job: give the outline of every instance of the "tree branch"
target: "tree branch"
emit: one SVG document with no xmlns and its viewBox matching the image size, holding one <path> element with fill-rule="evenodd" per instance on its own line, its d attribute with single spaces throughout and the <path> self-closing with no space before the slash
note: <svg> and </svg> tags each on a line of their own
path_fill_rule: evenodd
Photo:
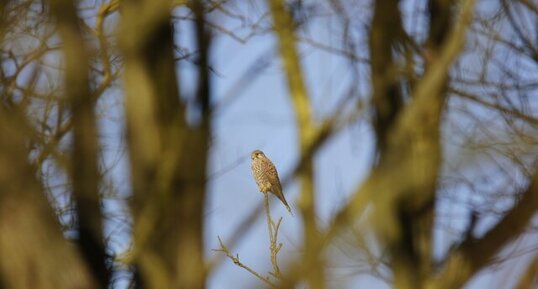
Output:
<svg viewBox="0 0 538 289">
<path fill-rule="evenodd" d="M 217 252 L 221 252 L 225 254 L 234 264 L 246 270 L 257 278 L 273 288 L 279 288 L 275 285 L 277 284 L 272 283 L 269 276 L 263 276 L 251 268 L 240 261 L 238 253 L 235 257 L 232 255 L 227 247 L 223 244 L 223 243 L 219 236 L 218 238 L 220 246 L 220 249 L 213 249 L 213 251 Z"/>
<path fill-rule="evenodd" d="M 308 94 L 304 81 L 298 52 L 296 46 L 296 39 L 294 29 L 296 26 L 290 14 L 286 9 L 283 0 L 269 0 L 268 2 L 273 20 L 275 32 L 278 38 L 279 47 L 282 61 L 288 84 L 290 95 L 295 112 L 296 121 L 299 132 L 299 146 L 301 154 L 305 154 L 311 143 L 315 132 L 315 128 L 312 121 L 310 100 Z M 298 174 L 301 190 L 299 205 L 304 222 L 304 231 L 303 236 L 305 249 L 304 272 L 307 281 L 311 289 L 321 289 L 325 287 L 324 275 L 322 262 L 320 258 L 318 231 L 316 220 L 316 209 L 314 193 L 314 182 L 313 178 L 314 172 L 312 158 L 308 158 L 305 162 Z"/>
<path fill-rule="evenodd" d="M 66 66 L 65 77 L 66 94 L 72 114 L 73 132 L 73 148 L 70 171 L 73 185 L 73 193 L 76 204 L 79 236 L 77 241 L 101 289 L 108 288 L 110 273 L 106 263 L 106 258 L 102 227 L 101 199 L 99 195 L 100 176 L 97 161 L 99 150 L 97 135 L 97 123 L 95 113 L 95 100 L 92 96 L 89 85 L 89 56 L 86 50 L 85 44 L 79 24 L 79 20 L 74 2 L 68 1 L 50 0 L 51 10 L 58 22 L 58 29 L 63 42 Z"/>
<path fill-rule="evenodd" d="M 447 288 L 459 288 L 465 284 L 469 278 L 485 266 L 506 246 L 515 239 L 522 234 L 527 225 L 538 209 L 538 168 L 535 168 L 535 174 L 526 190 L 522 192 L 518 202 L 505 215 L 501 220 L 482 237 L 478 239 L 470 238 L 465 239 L 447 258 L 440 273 L 432 279 L 426 288 L 428 289 Z"/>
</svg>

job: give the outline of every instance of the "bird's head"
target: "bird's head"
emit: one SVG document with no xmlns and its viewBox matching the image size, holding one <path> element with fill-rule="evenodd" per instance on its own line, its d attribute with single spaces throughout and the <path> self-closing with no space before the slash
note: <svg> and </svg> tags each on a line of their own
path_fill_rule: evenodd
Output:
<svg viewBox="0 0 538 289">
<path fill-rule="evenodd" d="M 264 157 L 264 153 L 260 150 L 254 150 L 251 154 L 251 159 L 253 160 L 257 158 L 262 158 Z"/>
</svg>

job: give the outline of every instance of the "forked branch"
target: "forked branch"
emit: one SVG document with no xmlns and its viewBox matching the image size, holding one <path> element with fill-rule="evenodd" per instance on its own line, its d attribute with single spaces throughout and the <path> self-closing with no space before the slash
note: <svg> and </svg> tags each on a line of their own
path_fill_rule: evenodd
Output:
<svg viewBox="0 0 538 289">
<path fill-rule="evenodd" d="M 264 276 L 254 270 L 240 261 L 238 253 L 234 256 L 224 244 L 220 238 L 219 236 L 218 238 L 220 246 L 220 249 L 213 249 L 213 251 L 217 252 L 221 252 L 225 254 L 234 264 L 246 270 L 260 280 L 267 284 L 273 288 L 274 288 L 278 287 L 273 283 L 272 283 L 269 276 Z"/>
</svg>

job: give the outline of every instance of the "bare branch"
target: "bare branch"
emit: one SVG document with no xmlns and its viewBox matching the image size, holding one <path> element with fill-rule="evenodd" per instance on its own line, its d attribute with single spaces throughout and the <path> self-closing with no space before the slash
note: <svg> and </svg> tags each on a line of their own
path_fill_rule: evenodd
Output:
<svg viewBox="0 0 538 289">
<path fill-rule="evenodd" d="M 213 251 L 217 252 L 221 252 L 225 254 L 234 264 L 246 270 L 257 278 L 273 288 L 279 288 L 271 281 L 269 276 L 263 276 L 252 269 L 248 266 L 242 263 L 239 258 L 239 255 L 234 256 L 230 253 L 229 249 L 225 246 L 219 236 L 218 238 L 220 246 L 220 249 L 213 249 Z"/>
</svg>

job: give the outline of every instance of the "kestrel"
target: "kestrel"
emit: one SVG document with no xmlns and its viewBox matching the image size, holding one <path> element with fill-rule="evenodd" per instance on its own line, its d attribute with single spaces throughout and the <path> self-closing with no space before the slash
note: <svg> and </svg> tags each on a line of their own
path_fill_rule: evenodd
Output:
<svg viewBox="0 0 538 289">
<path fill-rule="evenodd" d="M 262 151 L 258 150 L 254 150 L 251 154 L 251 160 L 252 158 L 251 166 L 253 175 L 256 182 L 259 188 L 262 193 L 272 192 L 275 196 L 279 198 L 286 207 L 291 214 L 291 210 L 283 194 L 281 185 L 276 168 L 269 158 L 266 157 Z"/>
</svg>

